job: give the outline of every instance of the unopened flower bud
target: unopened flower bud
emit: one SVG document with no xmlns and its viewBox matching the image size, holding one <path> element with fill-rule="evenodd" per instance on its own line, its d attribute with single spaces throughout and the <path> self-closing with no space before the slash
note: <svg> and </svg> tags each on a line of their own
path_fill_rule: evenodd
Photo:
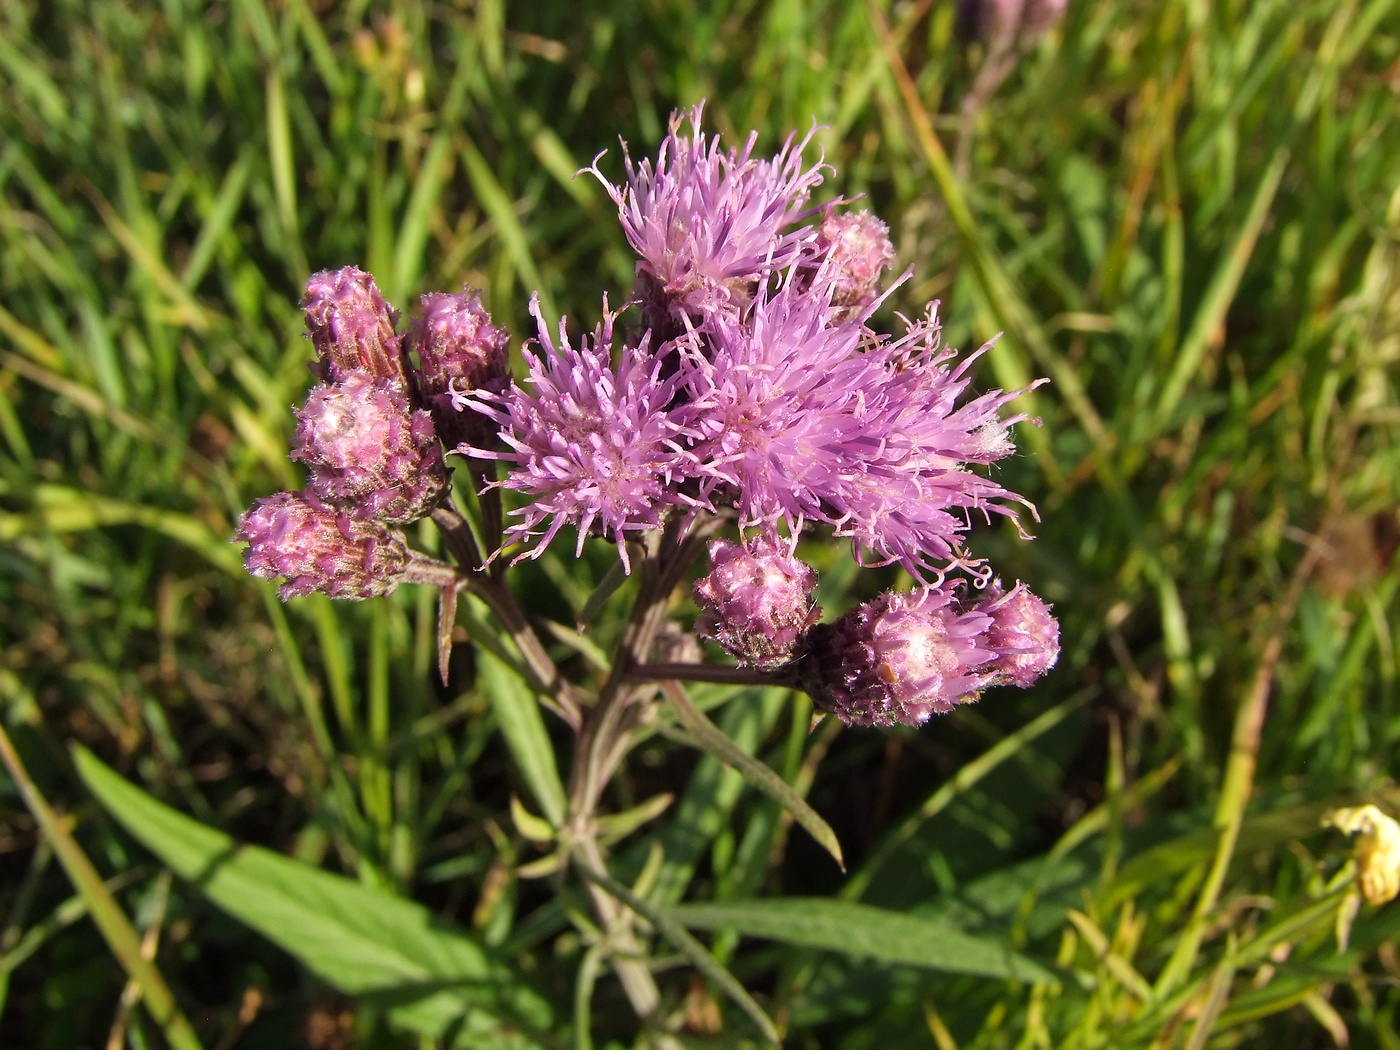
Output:
<svg viewBox="0 0 1400 1050">
<path fill-rule="evenodd" d="M 408 345 L 418 353 L 417 379 L 422 397 L 432 410 L 434 421 L 447 446 L 479 441 L 485 422 L 478 413 L 461 411 L 454 406 L 452 395 L 486 387 L 507 375 L 508 333 L 493 325 L 478 293 L 464 288 L 461 294 L 433 293 L 422 296 L 423 314 L 409 330 Z"/>
<path fill-rule="evenodd" d="M 278 592 L 282 601 L 319 591 L 335 598 L 356 600 L 389 594 L 405 579 L 404 570 L 410 556 L 401 536 L 377 522 L 349 516 L 330 507 L 310 493 L 280 493 L 257 501 L 243 516 L 234 540 L 248 543 L 244 556 L 248 572 L 263 579 L 285 578 Z"/>
<path fill-rule="evenodd" d="M 292 459 L 306 462 L 311 469 L 310 489 L 324 500 L 390 523 L 408 522 L 426 515 L 440 502 L 446 490 L 447 476 L 440 446 L 428 411 L 411 409 L 406 398 L 391 385 L 361 371 L 346 372 L 340 382 L 315 387 L 300 413 Z"/>
<path fill-rule="evenodd" d="M 994 684 L 1012 684 L 1025 689 L 1053 667 L 1059 655 L 1059 626 L 1046 603 L 1021 584 L 1004 594 L 998 580 L 989 585 L 987 595 L 973 608 L 991 617 L 986 644 L 997 656 L 986 669 L 997 675 Z"/>
<path fill-rule="evenodd" d="M 741 544 L 717 538 L 709 545 L 710 573 L 695 584 L 695 596 L 702 613 L 696 625 L 701 636 L 711 639 L 743 663 L 768 670 L 792 660 L 819 612 L 812 604 L 812 591 L 816 583 L 816 571 L 796 558 L 782 540 L 761 534 Z"/>
<path fill-rule="evenodd" d="M 363 371 L 402 390 L 405 386 L 405 373 L 399 338 L 394 329 L 394 312 L 382 296 L 371 275 L 352 266 L 314 273 L 307 283 L 306 294 L 300 304 L 305 311 L 307 328 L 319 360 L 318 374 L 327 381 L 337 381 L 350 371 Z"/>
<path fill-rule="evenodd" d="M 981 612 L 958 613 L 951 584 L 900 593 L 888 592 L 848 613 L 834 624 L 815 627 L 810 634 L 808 659 L 803 669 L 804 684 L 820 708 L 833 712 L 845 723 L 864 726 L 921 725 L 933 713 L 948 713 L 956 704 L 972 698 L 992 680 L 985 667 L 995 656 L 986 646 L 985 634 L 992 621 Z"/>
<path fill-rule="evenodd" d="M 886 224 L 867 211 L 842 214 L 829 213 L 821 224 L 816 241 L 817 251 L 827 258 L 828 278 L 833 284 L 832 305 L 839 308 L 858 309 L 867 305 L 876 296 L 876 285 L 883 271 L 890 267 L 895 255 Z"/>
</svg>

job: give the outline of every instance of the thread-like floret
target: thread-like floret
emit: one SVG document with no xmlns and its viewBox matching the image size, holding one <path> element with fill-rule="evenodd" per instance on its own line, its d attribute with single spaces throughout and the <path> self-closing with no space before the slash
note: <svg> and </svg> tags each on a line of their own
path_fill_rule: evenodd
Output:
<svg viewBox="0 0 1400 1050">
<path fill-rule="evenodd" d="M 717 136 L 710 138 L 700 132 L 702 105 L 689 111 L 690 134 L 682 132 L 683 117 L 676 113 L 654 163 L 649 158 L 635 165 L 623 144 L 626 181 L 617 186 L 602 175 L 595 164 L 590 168 L 617 205 L 625 236 L 640 258 L 637 269 L 642 298 L 656 297 L 663 308 L 699 318 L 744 307 L 760 277 L 794 263 L 815 231 L 798 225 L 814 213 L 807 203 L 811 190 L 821 183 L 824 164 L 805 165 L 802 156 L 812 133 L 798 141 L 794 135 L 771 160 L 752 157 L 757 135 L 751 134 L 741 150 L 722 150 Z"/>
<path fill-rule="evenodd" d="M 527 556 L 539 555 L 566 522 L 579 526 L 578 550 L 593 527 L 615 542 L 625 566 L 631 568 L 625 544 L 627 532 L 660 527 L 668 508 L 697 506 L 697 500 L 678 492 L 678 483 L 690 475 L 691 458 L 680 443 L 682 428 L 672 417 L 670 406 L 676 395 L 678 381 L 661 376 L 662 362 L 643 347 L 624 347 L 616 367 L 611 362 L 614 317 L 604 300 L 604 318 L 591 339 L 572 347 L 563 318 L 559 325 L 559 348 L 551 341 L 536 296 L 530 304 L 538 326 L 538 352 L 526 349 L 529 391 L 514 386 L 503 395 L 484 390 L 458 400 L 497 421 L 506 451 L 462 447 L 464 453 L 507 461 L 515 465 L 503 485 L 529 495 L 533 501 L 516 512 L 523 518 L 507 531 L 507 540 L 523 540 L 543 533 Z"/>
<path fill-rule="evenodd" d="M 789 545 L 777 537 L 760 533 L 742 544 L 722 539 L 713 540 L 709 547 L 710 573 L 695 584 L 695 596 L 702 613 L 696 625 L 701 635 L 714 641 L 741 662 L 764 669 L 775 668 L 791 661 L 820 612 L 812 603 L 812 591 L 816 584 L 816 572 L 793 555 Z"/>
</svg>

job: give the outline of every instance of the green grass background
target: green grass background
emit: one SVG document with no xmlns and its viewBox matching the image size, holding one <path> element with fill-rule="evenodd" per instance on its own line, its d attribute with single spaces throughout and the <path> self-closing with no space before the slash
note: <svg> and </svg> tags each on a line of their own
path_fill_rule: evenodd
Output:
<svg viewBox="0 0 1400 1050">
<path fill-rule="evenodd" d="M 155 961 L 209 1048 L 434 1046 L 324 985 L 161 868 L 102 814 L 74 773 L 66 743 L 82 741 L 152 793 L 207 824 L 427 904 L 502 950 L 559 1005 L 562 1046 L 587 945 L 553 884 L 517 874 L 536 857 L 508 813 L 519 784 L 463 645 L 451 690 L 433 684 L 433 597 L 408 589 L 381 603 L 279 602 L 243 571 L 229 535 L 251 499 L 301 482 L 285 456 L 310 352 L 295 303 L 310 270 L 358 263 L 407 311 L 421 292 L 472 284 L 517 339 L 527 333 L 529 292 L 585 325 L 629 288 L 632 263 L 605 193 L 577 170 L 606 148 L 603 171 L 621 174 L 618 136 L 651 153 L 673 108 L 707 98 L 706 122 L 733 142 L 754 128 L 764 149 L 811 125 L 836 174 L 821 192 L 866 198 L 915 272 L 891 304 L 908 313 L 940 298 L 949 342 L 967 348 L 1005 332 L 977 369 L 981 387 L 1053 378 L 1025 402 L 1044 425 L 1018 428 L 1023 454 L 996 469 L 1041 510 L 1034 543 L 984 526 L 973 545 L 1056 604 L 1065 648 L 1057 671 L 1024 695 L 1002 692 L 916 733 L 808 732 L 802 701 L 746 694 L 715 709 L 716 721 L 805 793 L 840 834 L 851 868 L 845 878 L 736 775 L 661 737 L 644 744 L 611 796 L 617 809 L 672 791 L 675 807 L 617 849 L 619 870 L 634 874 L 654 842 L 666 851 L 662 903 L 808 894 L 849 897 L 1003 936 L 1073 977 L 1032 985 L 939 974 L 719 933 L 709 941 L 800 1047 L 1395 1047 L 1398 905 L 1362 909 L 1345 954 L 1332 933 L 1350 846 L 1319 823 L 1329 806 L 1397 798 L 1396 583 L 1400 325 L 1400 13 L 1392 0 L 1070 0 L 1068 13 L 976 114 L 962 113 L 982 55 L 953 40 L 951 2 L 619 3 L 598 14 L 566 3 L 0 2 L 0 711 L 41 793 L 62 815 L 138 930 L 160 932 Z M 11 779 L 0 783 L 0 1043 L 37 1049 L 167 1044 L 168 1029 L 119 1003 L 126 979 Z M 683 1037 L 698 1046 L 742 1045 L 756 1033 L 683 964 L 659 974 Z M 549 557 L 517 575 L 522 601 L 565 624 L 607 568 L 607 550 Z M 895 581 L 817 547 L 828 613 Z M 594 990 L 593 1039 L 630 1046 L 637 1024 L 606 974 Z M 1045 733 L 1010 735 L 1055 708 L 1065 716 Z M 947 159 L 964 137 L 965 171 Z"/>
</svg>

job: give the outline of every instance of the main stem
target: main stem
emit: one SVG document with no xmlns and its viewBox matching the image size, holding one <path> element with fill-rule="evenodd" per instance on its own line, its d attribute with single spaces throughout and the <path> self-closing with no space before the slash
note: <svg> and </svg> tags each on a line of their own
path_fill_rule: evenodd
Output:
<svg viewBox="0 0 1400 1050">
<path fill-rule="evenodd" d="M 685 570 L 699 553 L 702 529 L 691 535 L 689 519 L 673 519 L 659 536 L 650 532 L 647 556 L 638 567 L 639 585 L 636 603 L 613 656 L 611 671 L 601 690 L 596 705 L 585 711 L 578 733 L 571 776 L 569 831 L 580 859 L 595 870 L 606 871 L 605 858 L 596 836 L 596 812 L 604 787 L 624 757 L 638 701 L 655 687 L 635 679 L 632 670 L 646 661 L 666 614 L 669 596 Z M 632 1006 L 640 1017 L 654 1019 L 662 999 L 648 964 L 642 960 L 631 911 L 591 882 L 587 889 L 596 912 L 613 944 L 611 962 Z"/>
</svg>

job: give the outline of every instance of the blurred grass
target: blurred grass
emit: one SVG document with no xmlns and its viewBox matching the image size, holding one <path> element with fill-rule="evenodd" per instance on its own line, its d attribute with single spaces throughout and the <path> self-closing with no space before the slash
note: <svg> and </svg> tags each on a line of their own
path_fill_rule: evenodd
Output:
<svg viewBox="0 0 1400 1050">
<path fill-rule="evenodd" d="M 799 788 L 837 829 L 863 900 L 1002 932 L 1074 972 L 1061 984 L 1018 987 L 883 968 L 717 935 L 714 952 L 755 988 L 798 1046 L 1188 1046 L 1397 1046 L 1393 910 L 1363 911 L 1345 954 L 1331 940 L 1343 843 L 1316 830 L 1326 805 L 1363 796 L 1386 800 L 1399 726 L 1395 637 L 1400 326 L 1400 14 L 1384 0 L 1071 1 L 1066 21 L 1025 58 L 972 123 L 967 179 L 947 167 L 979 56 L 952 41 L 952 4 L 627 4 L 595 16 L 558 4 L 40 3 L 0 0 L 0 694 L 10 732 L 44 797 L 72 818 L 84 849 L 130 915 L 149 917 L 158 882 L 121 876 L 145 860 L 86 800 L 61 744 L 77 738 L 199 820 L 431 903 L 537 967 L 562 1004 L 587 948 L 549 884 L 516 875 L 536 855 L 510 822 L 509 797 L 522 791 L 464 646 L 450 693 L 433 686 L 431 596 L 406 593 L 361 608 L 308 599 L 284 607 L 241 571 L 227 536 L 252 498 L 299 482 L 285 455 L 293 405 L 309 382 L 296 300 L 308 270 L 357 262 L 407 311 L 419 292 L 473 283 L 503 325 L 524 335 L 529 292 L 586 325 L 629 285 L 631 263 L 603 192 L 573 172 L 605 148 L 602 171 L 619 173 L 618 135 L 649 153 L 673 108 L 708 97 L 707 120 L 730 136 L 756 128 L 765 147 L 810 124 L 839 174 L 823 192 L 867 196 L 916 274 L 894 304 L 906 312 L 937 296 L 952 344 L 969 348 L 1005 329 L 980 373 L 985 386 L 1054 376 L 1034 397 L 1043 425 L 999 474 L 1041 508 L 1034 544 L 991 529 L 979 549 L 1057 604 L 1066 645 L 1060 668 L 1027 696 L 997 695 L 918 734 L 807 732 L 803 703 L 695 695 L 719 725 Z M 639 872 L 653 841 L 665 846 L 657 900 L 840 892 L 839 873 L 734 773 L 656 737 L 646 742 L 614 793 L 618 810 L 672 790 L 677 806 L 618 855 Z M 8 980 L 0 1042 L 44 1048 L 96 1045 L 110 1033 L 125 977 L 87 923 L 11 783 L 1 801 L 0 957 Z M 365 1046 L 400 1046 L 368 1008 L 355 1015 L 278 953 L 177 885 L 155 959 L 208 1045 L 287 1046 L 338 1025 Z M 595 551 L 522 569 L 532 608 L 568 626 L 608 564 Z M 1221 794 L 1238 714 L 1262 673 L 1265 700 L 1250 774 Z M 676 975 L 669 990 L 695 1032 L 726 1015 L 709 987 Z M 600 978 L 591 1014 L 600 1034 L 630 1031 L 617 988 Z M 829 613 L 853 600 L 844 554 L 811 549 L 825 564 Z M 1087 706 L 1043 734 L 995 749 L 1039 714 L 1080 695 Z M 156 1029 L 132 1013 L 117 1038 L 156 1046 Z M 949 790 L 952 775 L 985 754 L 981 778 Z M 601 638 L 618 628 L 615 602 L 596 624 Z"/>
</svg>

